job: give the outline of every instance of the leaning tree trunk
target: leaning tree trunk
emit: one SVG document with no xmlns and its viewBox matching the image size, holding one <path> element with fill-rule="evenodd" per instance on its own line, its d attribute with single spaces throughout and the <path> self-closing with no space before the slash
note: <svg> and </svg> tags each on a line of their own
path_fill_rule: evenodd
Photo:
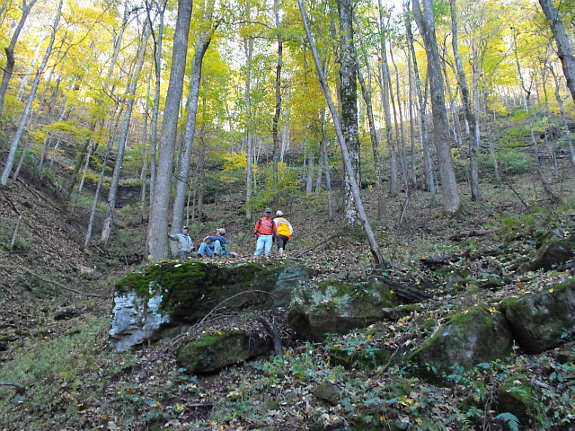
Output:
<svg viewBox="0 0 575 431">
<path fill-rule="evenodd" d="M 449 133 L 449 127 L 445 102 L 445 95 L 438 48 L 435 33 L 433 10 L 433 0 L 422 0 L 424 8 L 421 8 L 419 0 L 412 0 L 414 16 L 423 38 L 428 64 L 428 73 L 430 86 L 434 133 L 434 141 L 437 153 L 444 209 L 449 215 L 457 215 L 460 210 L 460 199 L 451 154 L 451 145 L 452 139 Z"/>
<path fill-rule="evenodd" d="M 575 102 L 575 56 L 571 50 L 569 37 L 560 18 L 557 10 L 554 5 L 552 0 L 539 0 L 539 2 L 547 20 L 548 20 L 557 46 L 557 54 L 561 61 L 568 88 L 569 88 L 573 101 Z"/>
<path fill-rule="evenodd" d="M 353 173 L 353 167 L 345 139 L 343 135 L 336 109 L 332 99 L 331 95 L 319 57 L 312 34 L 310 30 L 303 4 L 303 0 L 298 0 L 298 5 L 306 35 L 313 56 L 320 85 L 327 103 L 329 107 L 337 137 L 340 145 L 345 166 L 348 171 Z M 388 267 L 389 263 L 385 262 L 381 253 L 376 239 L 364 209 L 358 184 L 354 175 L 350 175 L 348 178 L 362 225 L 366 233 L 375 262 L 379 265 Z"/>
<path fill-rule="evenodd" d="M 46 66 L 51 55 L 61 15 L 63 0 L 60 1 L 53 25 L 53 31 L 44 56 L 35 76 L 29 96 L 20 120 L 19 126 L 16 132 L 11 145 L 5 167 L 0 182 L 1 185 L 6 185 L 8 181 L 14 162 L 19 144 L 24 132 L 32 107 L 42 74 Z"/>
<path fill-rule="evenodd" d="M 26 6 L 26 1 L 23 0 L 22 15 L 14 31 L 9 45 L 5 48 L 6 58 L 6 64 L 4 65 L 2 81 L 0 85 L 0 115 L 2 114 L 5 96 L 8 88 L 9 82 L 12 76 L 15 64 L 14 51 L 17 42 L 21 31 L 29 15 L 32 8 L 37 1 L 38 0 L 32 0 Z"/>
</svg>

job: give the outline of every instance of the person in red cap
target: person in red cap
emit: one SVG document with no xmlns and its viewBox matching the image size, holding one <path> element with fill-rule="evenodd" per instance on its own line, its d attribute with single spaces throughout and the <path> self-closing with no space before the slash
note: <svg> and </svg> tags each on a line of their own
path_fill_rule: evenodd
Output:
<svg viewBox="0 0 575 431">
<path fill-rule="evenodd" d="M 269 256 L 271 252 L 273 241 L 277 234 L 275 222 L 271 218 L 271 214 L 272 210 L 270 208 L 266 208 L 264 212 L 264 216 L 257 221 L 254 228 L 254 233 L 257 237 L 256 249 L 254 255 L 259 256 L 265 248 L 265 255 Z"/>
</svg>

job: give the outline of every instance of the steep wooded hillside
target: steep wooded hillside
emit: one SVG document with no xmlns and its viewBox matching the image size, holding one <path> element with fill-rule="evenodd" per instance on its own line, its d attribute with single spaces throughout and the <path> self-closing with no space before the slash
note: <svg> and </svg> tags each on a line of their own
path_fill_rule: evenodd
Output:
<svg viewBox="0 0 575 431">
<path fill-rule="evenodd" d="M 420 403 L 436 403 L 435 421 L 446 421 L 432 429 L 474 429 L 472 424 L 483 423 L 483 429 L 513 429 L 513 417 L 495 419 L 498 413 L 459 409 L 470 395 L 465 383 L 454 388 L 439 388 L 401 376 L 396 369 L 350 370 L 329 366 L 329 345 L 354 349 L 367 342 L 357 333 L 314 346 L 295 339 L 285 346 L 285 358 L 268 358 L 210 376 L 187 376 L 175 364 L 175 352 L 165 344 L 151 344 L 138 351 L 119 354 L 107 349 L 112 286 L 119 277 L 144 265 L 131 259 L 142 250 L 146 228 L 136 211 L 126 212 L 109 246 L 83 247 L 88 211 L 79 205 L 66 205 L 60 198 L 59 190 L 26 169 L 18 180 L 0 190 L 1 213 L 0 284 L 1 327 L 0 358 L 5 370 L 0 379 L 0 425 L 7 429 L 271 429 L 370 429 L 404 429 L 425 420 Z M 563 198 L 563 204 L 550 204 L 532 175 L 509 176 L 504 184 L 484 182 L 482 203 L 465 202 L 466 213 L 459 219 L 446 218 L 440 206 L 430 205 L 428 193 L 415 189 L 388 201 L 385 220 L 375 219 L 375 189 L 366 188 L 363 195 L 380 244 L 391 266 L 382 270 L 389 278 L 411 283 L 434 298 L 424 302 L 430 325 L 440 325 L 447 313 L 481 302 L 488 303 L 538 290 L 551 283 L 572 276 L 570 270 L 513 275 L 512 267 L 534 255 L 537 232 L 551 230 L 572 231 L 575 212 L 572 206 L 574 186 L 571 168 L 566 164 L 550 184 Z M 327 221 L 323 205 L 311 199 L 292 199 L 290 207 L 281 207 L 296 229 L 287 256 L 317 270 L 317 279 L 364 280 L 383 269 L 375 267 L 361 230 L 344 228 L 339 221 Z M 226 208 L 225 225 L 237 261 L 254 259 L 253 221 L 230 209 L 242 205 L 228 196 L 217 204 L 206 204 L 204 217 L 194 229 L 196 240 L 222 224 L 222 205 Z M 558 366 L 551 357 L 530 358 L 519 355 L 510 364 L 527 363 L 520 376 L 547 386 L 538 402 L 561 399 L 557 379 L 565 392 L 572 383 L 573 369 Z M 330 396 L 316 392 L 324 380 L 333 380 L 348 396 L 355 393 L 358 400 L 373 392 L 374 400 L 382 396 L 371 383 L 400 398 L 385 410 L 390 417 L 373 418 L 373 411 L 354 404 L 353 397 L 335 405 L 329 403 Z M 404 329 L 385 342 L 401 344 L 422 342 L 418 335 L 430 332 L 403 321 Z M 439 276 L 422 263 L 421 258 L 444 260 L 452 277 Z M 282 384 L 283 399 L 277 399 L 276 385 Z M 565 405 L 560 412 L 564 421 L 570 407 Z M 496 379 L 486 388 L 497 390 Z M 286 373 L 278 384 L 278 373 Z"/>
</svg>

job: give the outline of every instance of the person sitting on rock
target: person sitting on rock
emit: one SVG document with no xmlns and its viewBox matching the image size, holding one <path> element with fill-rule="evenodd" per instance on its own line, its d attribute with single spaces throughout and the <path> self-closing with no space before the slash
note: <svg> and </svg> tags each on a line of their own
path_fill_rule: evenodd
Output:
<svg viewBox="0 0 575 431">
<path fill-rule="evenodd" d="M 228 254 L 226 244 L 226 240 L 225 236 L 226 232 L 224 228 L 217 228 L 215 236 L 206 236 L 200 246 L 197 253 L 199 257 L 208 256 L 208 257 L 221 256 L 227 256 Z"/>
</svg>

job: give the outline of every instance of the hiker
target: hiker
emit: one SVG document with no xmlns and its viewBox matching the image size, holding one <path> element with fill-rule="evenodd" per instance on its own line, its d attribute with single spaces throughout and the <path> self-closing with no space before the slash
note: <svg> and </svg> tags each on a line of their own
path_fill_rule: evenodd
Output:
<svg viewBox="0 0 575 431">
<path fill-rule="evenodd" d="M 188 233 L 188 226 L 182 226 L 182 233 L 175 234 L 173 235 L 168 233 L 169 240 L 178 241 L 178 257 L 181 261 L 187 259 L 187 255 L 194 249 L 194 245 L 192 240 Z"/>
<path fill-rule="evenodd" d="M 279 255 L 280 256 L 285 256 L 285 248 L 289 240 L 293 234 L 293 228 L 291 224 L 285 217 L 282 211 L 278 210 L 276 213 L 276 217 L 274 221 L 277 231 L 277 235 L 276 239 Z"/>
<path fill-rule="evenodd" d="M 273 241 L 277 234 L 276 226 L 274 222 L 271 218 L 271 208 L 266 208 L 264 212 L 264 216 L 257 221 L 254 228 L 254 233 L 257 237 L 256 249 L 254 255 L 257 256 L 261 254 L 265 248 L 265 256 L 269 256 L 271 252 Z"/>
<path fill-rule="evenodd" d="M 217 228 L 215 236 L 206 236 L 200 246 L 197 253 L 199 257 L 203 257 L 205 255 L 209 257 L 220 256 L 225 256 L 228 254 L 226 246 L 226 240 L 225 236 L 226 232 L 224 228 Z"/>
</svg>

